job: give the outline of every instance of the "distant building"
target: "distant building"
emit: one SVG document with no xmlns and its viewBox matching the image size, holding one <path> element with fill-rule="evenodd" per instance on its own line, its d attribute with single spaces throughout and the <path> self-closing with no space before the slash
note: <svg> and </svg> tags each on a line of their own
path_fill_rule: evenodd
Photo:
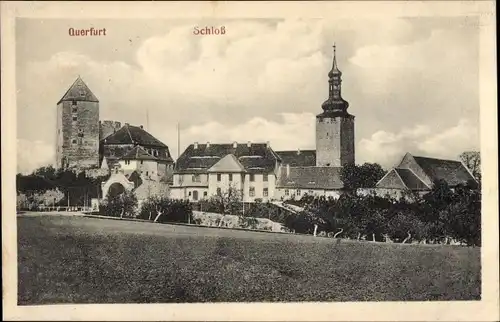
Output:
<svg viewBox="0 0 500 322">
<path fill-rule="evenodd" d="M 269 200 L 274 196 L 276 181 L 280 163 L 280 159 L 267 143 L 235 143 L 229 144 L 201 144 L 195 143 L 190 145 L 180 156 L 176 163 L 173 178 L 173 183 L 170 194 L 172 198 L 196 201 L 226 192 L 231 188 L 238 190 L 245 201 L 250 202 L 256 199 Z"/>
<path fill-rule="evenodd" d="M 389 170 L 386 174 L 376 185 L 377 195 L 390 195 L 396 197 L 400 197 L 404 191 L 410 191 L 422 195 L 430 191 L 437 180 L 444 180 L 452 189 L 458 185 L 471 185 L 477 188 L 477 181 L 467 167 L 461 161 L 439 159 L 419 156 L 414 156 L 410 153 L 406 153 L 402 160 L 396 167 Z"/>
</svg>

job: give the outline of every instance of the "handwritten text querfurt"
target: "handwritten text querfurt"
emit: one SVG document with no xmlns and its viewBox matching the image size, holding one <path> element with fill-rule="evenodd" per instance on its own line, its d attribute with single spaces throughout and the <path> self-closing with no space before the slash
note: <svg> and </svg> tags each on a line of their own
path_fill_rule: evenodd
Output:
<svg viewBox="0 0 500 322">
<path fill-rule="evenodd" d="M 69 36 L 106 36 L 106 28 L 96 28 L 92 27 L 87 29 L 75 28 L 69 28 L 68 30 Z"/>
<path fill-rule="evenodd" d="M 204 35 L 202 36 L 209 35 L 224 35 L 226 34 L 226 30 L 225 26 L 215 27 L 214 26 L 208 27 L 209 26 L 201 27 L 195 26 L 193 30 L 193 34 L 196 35 Z"/>
</svg>

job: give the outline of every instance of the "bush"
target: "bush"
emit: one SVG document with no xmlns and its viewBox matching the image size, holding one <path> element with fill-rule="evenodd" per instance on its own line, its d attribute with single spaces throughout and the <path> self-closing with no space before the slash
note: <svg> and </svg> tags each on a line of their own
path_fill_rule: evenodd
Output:
<svg viewBox="0 0 500 322">
<path fill-rule="evenodd" d="M 116 217 L 135 217 L 137 209 L 138 202 L 136 197 L 134 193 L 130 191 L 126 191 L 121 194 L 113 196 L 111 196 L 103 201 L 100 206 L 100 214 L 102 215 Z"/>
<path fill-rule="evenodd" d="M 156 220 L 158 222 L 170 222 L 193 223 L 192 208 L 188 201 L 171 199 L 161 196 L 154 196 L 144 200 L 137 218 L 148 220 Z"/>
</svg>

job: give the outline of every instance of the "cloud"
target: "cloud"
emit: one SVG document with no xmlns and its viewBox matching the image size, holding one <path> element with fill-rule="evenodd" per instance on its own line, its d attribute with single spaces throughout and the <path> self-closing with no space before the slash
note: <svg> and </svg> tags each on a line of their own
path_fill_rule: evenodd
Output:
<svg viewBox="0 0 500 322">
<path fill-rule="evenodd" d="M 55 152 L 54 147 L 44 142 L 40 141 L 30 141 L 21 139 L 17 139 L 17 169 L 18 173 L 22 173 L 26 174 L 30 173 L 34 170 L 42 166 L 52 165 L 55 160 Z"/>
<path fill-rule="evenodd" d="M 403 130 L 398 133 L 379 131 L 375 133 L 369 138 L 360 140 L 358 147 L 358 155 L 357 159 L 358 163 L 369 162 L 375 162 L 379 163 L 385 167 L 391 167 L 396 165 L 406 152 L 431 157 L 450 159 L 456 159 L 460 153 L 469 150 L 479 150 L 478 126 L 466 119 L 461 119 L 457 125 L 443 130 L 439 132 L 433 132 L 428 126 L 418 125 L 412 128 Z"/>
<path fill-rule="evenodd" d="M 387 157 L 413 147 L 414 138 L 434 138 L 457 125 L 459 119 L 468 119 L 471 127 L 478 123 L 478 109 L 477 46 L 473 45 L 478 32 L 459 28 L 427 28 L 419 22 L 402 19 L 367 20 L 293 20 L 225 20 L 226 35 L 205 37 L 192 35 L 194 23 L 180 23 L 133 39 L 142 39 L 129 46 L 128 35 L 122 35 L 125 45 L 111 37 L 96 50 L 96 46 L 79 41 L 77 49 L 60 51 L 68 37 L 46 44 L 55 46 L 50 51 L 30 37 L 22 47 L 27 58 L 18 60 L 18 137 L 33 142 L 38 140 L 48 145 L 55 144 L 56 103 L 79 74 L 100 100 L 100 118 L 147 125 L 151 133 L 175 151 L 177 141 L 176 124 L 181 123 L 183 146 L 193 142 L 270 141 L 275 149 L 314 148 L 314 115 L 321 112 L 321 104 L 328 95 L 327 73 L 331 66 L 331 45 L 335 40 L 338 45 L 338 62 L 343 73 L 343 97 L 350 102 L 350 112 L 356 115 L 356 132 L 358 155 L 362 158 L 384 158 L 377 147 L 386 147 Z M 27 54 L 37 51 L 37 46 L 51 53 L 47 57 L 34 59 Z M 439 144 L 433 141 L 421 141 L 424 150 L 435 153 Z M 474 143 L 463 139 L 454 143 L 458 149 Z M 404 132 L 402 128 L 428 132 L 417 134 Z M 449 20 L 441 25 L 455 24 Z M 26 38 L 35 33 L 25 32 Z M 423 124 L 418 130 L 414 124 Z"/>
</svg>

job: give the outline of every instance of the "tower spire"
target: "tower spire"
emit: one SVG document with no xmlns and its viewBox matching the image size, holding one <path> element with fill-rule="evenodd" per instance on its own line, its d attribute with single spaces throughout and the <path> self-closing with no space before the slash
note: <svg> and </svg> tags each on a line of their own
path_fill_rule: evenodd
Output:
<svg viewBox="0 0 500 322">
<path fill-rule="evenodd" d="M 340 112 L 347 113 L 346 111 L 349 105 L 348 102 L 343 99 L 341 95 L 341 86 L 342 78 L 341 80 L 342 73 L 339 69 L 337 64 L 336 57 L 336 45 L 334 42 L 333 49 L 333 59 L 332 68 L 328 74 L 329 80 L 329 96 L 327 100 L 321 105 L 325 113 Z"/>
</svg>

